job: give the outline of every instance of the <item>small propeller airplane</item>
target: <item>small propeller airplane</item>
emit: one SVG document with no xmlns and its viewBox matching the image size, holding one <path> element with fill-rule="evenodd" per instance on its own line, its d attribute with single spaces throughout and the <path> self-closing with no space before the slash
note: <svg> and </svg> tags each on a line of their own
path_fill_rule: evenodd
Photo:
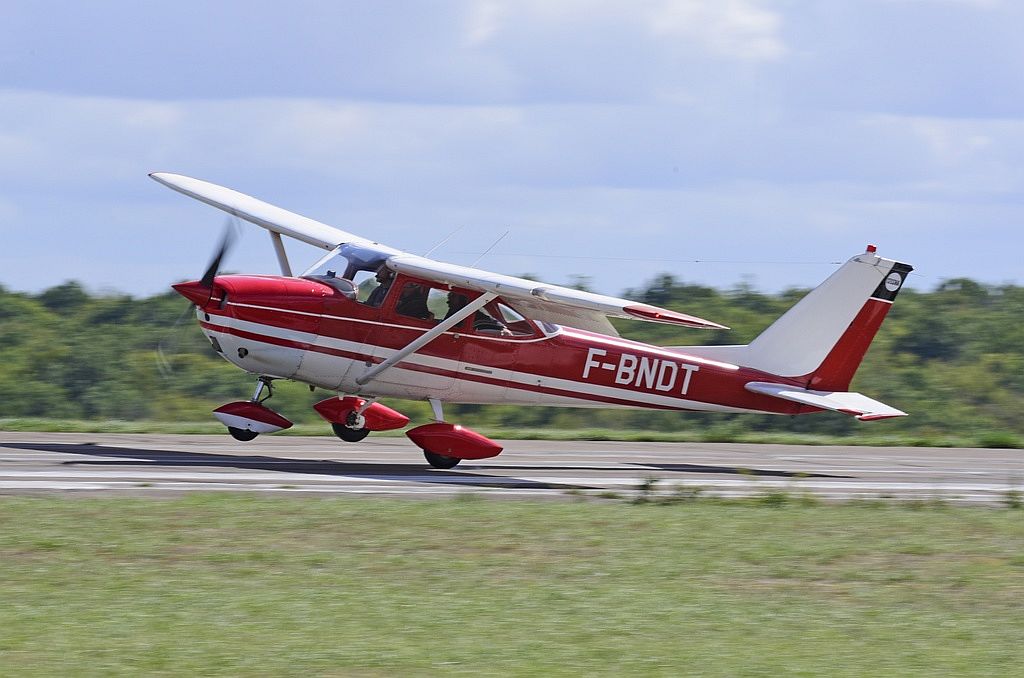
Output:
<svg viewBox="0 0 1024 678">
<path fill-rule="evenodd" d="M 471 429 L 444 420 L 443 402 L 762 413 L 793 415 L 832 410 L 867 421 L 906 415 L 902 411 L 846 389 L 912 266 L 878 256 L 872 244 L 841 267 L 747 345 L 661 347 L 620 338 L 609 316 L 702 329 L 729 328 L 685 313 L 626 300 L 455 265 L 400 251 L 285 210 L 233 190 L 180 174 L 152 173 L 151 178 L 183 194 L 269 230 L 282 275 L 217 275 L 228 244 L 227 236 L 201 279 L 172 285 L 194 305 L 201 329 L 219 355 L 258 379 L 252 398 L 218 407 L 213 414 L 241 442 L 291 427 L 291 421 L 266 406 L 275 379 L 294 380 L 338 394 L 313 406 L 343 441 L 358 442 L 371 432 L 404 428 L 409 418 L 376 401 L 382 397 L 428 400 L 436 421 L 406 431 L 434 468 L 452 468 L 462 460 L 498 456 L 503 447 Z M 282 235 L 324 249 L 328 253 L 299 276 L 293 275 Z"/>
</svg>

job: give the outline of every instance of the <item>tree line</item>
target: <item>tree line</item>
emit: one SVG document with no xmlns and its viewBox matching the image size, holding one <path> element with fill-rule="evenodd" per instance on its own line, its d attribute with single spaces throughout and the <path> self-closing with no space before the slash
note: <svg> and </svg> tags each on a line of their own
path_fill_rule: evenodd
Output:
<svg viewBox="0 0 1024 678">
<path fill-rule="evenodd" d="M 780 431 L 843 434 L 880 431 L 919 434 L 976 434 L 985 430 L 1024 434 L 1024 323 L 1024 288 L 1013 285 L 987 285 L 961 278 L 943 282 L 928 292 L 903 289 L 850 388 L 909 412 L 909 417 L 864 425 L 844 415 L 828 413 L 799 417 L 488 406 L 452 406 L 448 411 L 474 425 L 526 428 L 611 428 L 673 431 L 720 425 L 735 431 Z M 68 282 L 35 295 L 0 289 L 0 418 L 43 417 L 55 419 L 193 421 L 208 420 L 213 407 L 250 396 L 254 380 L 216 355 L 200 332 L 187 303 L 173 292 L 145 298 L 113 294 L 90 295 L 78 282 Z M 663 345 L 747 343 L 808 291 L 794 288 L 777 294 L 762 293 L 744 284 L 725 290 L 691 284 L 665 273 L 642 287 L 625 292 L 628 297 L 722 322 L 732 329 L 710 332 L 639 322 L 615 322 L 621 333 L 628 338 Z M 312 394 L 303 384 L 280 384 L 271 406 L 296 422 L 320 422 L 310 405 L 330 395 L 321 391 Z M 393 406 L 420 421 L 429 418 L 426 403 L 389 402 Z"/>
</svg>

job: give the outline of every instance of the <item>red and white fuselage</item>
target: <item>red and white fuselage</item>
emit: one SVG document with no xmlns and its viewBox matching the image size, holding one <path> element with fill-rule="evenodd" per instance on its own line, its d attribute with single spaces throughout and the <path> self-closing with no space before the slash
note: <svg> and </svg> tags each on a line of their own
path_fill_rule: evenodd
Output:
<svg viewBox="0 0 1024 678">
<path fill-rule="evenodd" d="M 340 438 L 354 443 L 370 432 L 404 427 L 408 418 L 376 401 L 379 396 L 429 400 L 436 421 L 408 431 L 433 465 L 448 469 L 460 459 L 493 457 L 502 448 L 475 432 L 444 420 L 441 403 L 637 408 L 685 411 L 752 412 L 793 415 L 832 409 L 865 420 L 902 416 L 904 412 L 846 389 L 911 267 L 877 255 L 874 246 L 853 257 L 748 345 L 659 347 L 621 338 L 610 317 L 707 329 L 728 329 L 722 325 L 671 309 L 433 260 L 392 248 L 296 214 L 222 186 L 176 174 L 151 174 L 161 184 L 269 230 L 283 275 L 216 275 L 228 238 L 201 279 L 173 286 L 195 304 L 201 327 L 218 354 L 259 379 L 253 398 L 219 407 L 214 413 L 240 441 L 288 427 L 290 422 L 263 405 L 263 391 L 275 378 L 301 381 L 337 394 L 315 406 Z M 292 276 L 282 237 L 290 237 L 328 252 L 301 276 Z"/>
<path fill-rule="evenodd" d="M 726 356 L 740 347 L 697 347 L 669 349 L 587 331 L 530 321 L 520 324 L 515 337 L 474 330 L 470 317 L 364 385 L 359 378 L 436 325 L 436 320 L 409 317 L 396 312 L 395 293 L 377 308 L 365 305 L 321 281 L 293 277 L 232 275 L 216 277 L 211 295 L 196 309 L 203 331 L 224 359 L 251 373 L 301 381 L 323 389 L 366 397 L 431 398 L 454 403 L 535 405 L 581 407 L 648 408 L 664 410 L 801 414 L 822 408 L 749 390 L 748 383 L 772 383 L 806 390 L 815 374 L 781 375 L 701 354 L 718 352 Z M 868 298 L 844 337 L 847 346 L 840 346 L 843 355 L 859 360 L 892 301 Z M 431 282 L 399 275 L 392 287 L 394 291 L 411 282 L 430 286 Z M 470 297 L 477 292 L 444 288 Z M 192 282 L 176 286 L 184 293 Z"/>
</svg>

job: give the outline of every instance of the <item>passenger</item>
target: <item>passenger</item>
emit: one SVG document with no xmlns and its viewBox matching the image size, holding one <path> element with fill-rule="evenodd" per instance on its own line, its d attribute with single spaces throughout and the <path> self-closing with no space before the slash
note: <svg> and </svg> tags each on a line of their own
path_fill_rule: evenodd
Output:
<svg viewBox="0 0 1024 678">
<path fill-rule="evenodd" d="M 475 312 L 473 322 L 473 329 L 480 332 L 501 334 L 503 336 L 511 336 L 511 333 L 503 323 L 492 316 L 486 311 L 482 309 Z M 458 293 L 450 292 L 448 296 L 448 304 L 449 308 L 445 318 L 446 319 L 450 317 L 467 305 L 468 301 L 467 297 Z"/>
<path fill-rule="evenodd" d="M 424 285 L 417 283 L 407 283 L 403 289 L 395 308 L 396 313 L 407 316 L 427 320 L 434 320 L 434 317 L 427 307 L 427 300 L 428 290 Z"/>
<path fill-rule="evenodd" d="M 447 298 L 448 306 L 448 310 L 444 318 L 445 319 L 449 318 L 467 305 L 468 301 L 467 296 L 454 292 L 449 292 Z"/>
</svg>

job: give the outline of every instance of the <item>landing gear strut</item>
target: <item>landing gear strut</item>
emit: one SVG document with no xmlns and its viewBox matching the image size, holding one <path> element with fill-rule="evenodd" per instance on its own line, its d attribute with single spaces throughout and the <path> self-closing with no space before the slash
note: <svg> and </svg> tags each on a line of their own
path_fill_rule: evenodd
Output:
<svg viewBox="0 0 1024 678">
<path fill-rule="evenodd" d="M 252 397 L 249 401 L 241 401 L 224 406 L 215 410 L 215 414 L 227 427 L 229 433 L 234 439 L 245 442 L 255 439 L 261 432 L 274 431 L 291 426 L 290 422 L 263 406 L 263 402 L 271 398 L 273 394 L 271 377 L 260 376 Z"/>
</svg>

